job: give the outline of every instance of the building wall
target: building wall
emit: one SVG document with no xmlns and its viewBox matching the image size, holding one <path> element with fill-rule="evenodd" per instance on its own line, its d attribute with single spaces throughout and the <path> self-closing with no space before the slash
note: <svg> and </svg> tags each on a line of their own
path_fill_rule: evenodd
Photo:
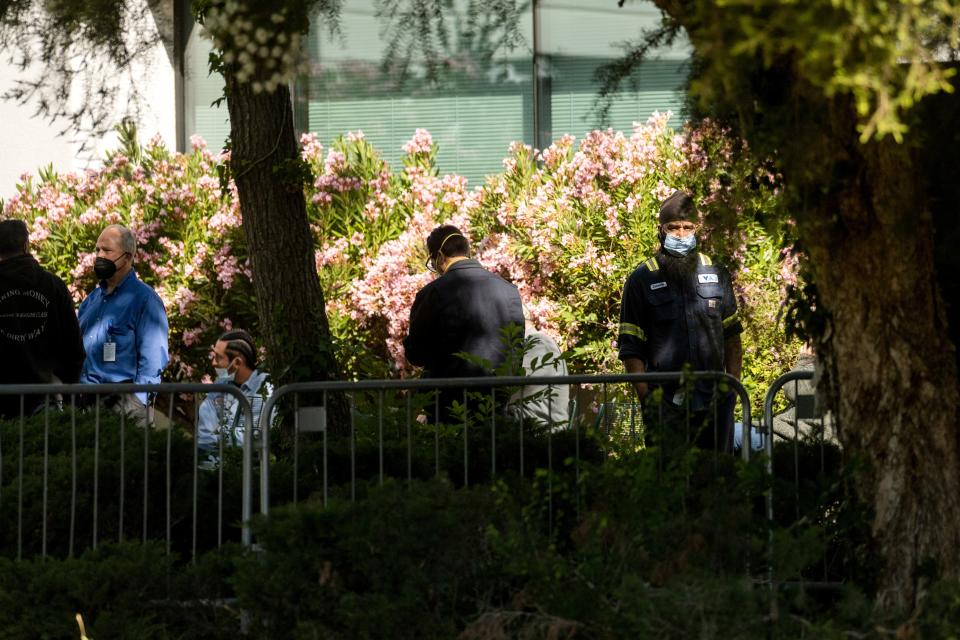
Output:
<svg viewBox="0 0 960 640">
<path fill-rule="evenodd" d="M 37 101 L 21 104 L 8 100 L 0 100 L 0 120 L 3 124 L 0 160 L 0 198 L 7 198 L 13 193 L 20 176 L 25 172 L 35 173 L 38 168 L 51 164 L 58 171 L 72 171 L 96 167 L 104 151 L 115 147 L 116 139 L 113 133 L 96 138 L 63 130 L 68 123 L 46 120 L 36 114 Z M 143 33 L 160 36 L 161 43 L 152 48 L 149 57 L 132 66 L 127 77 L 118 76 L 121 88 L 130 86 L 131 78 L 138 82 L 142 99 L 139 108 L 135 109 L 129 98 L 130 92 L 121 90 L 110 120 L 113 125 L 130 116 L 137 122 L 141 137 L 148 138 L 158 133 L 171 148 L 177 148 L 177 105 L 175 85 L 174 0 L 136 0 L 145 10 L 143 24 L 131 29 L 129 38 L 143 38 Z M 23 73 L 6 60 L 12 52 L 0 53 L 0 95 L 13 87 L 18 79 L 30 79 L 45 71 L 38 66 Z"/>
</svg>

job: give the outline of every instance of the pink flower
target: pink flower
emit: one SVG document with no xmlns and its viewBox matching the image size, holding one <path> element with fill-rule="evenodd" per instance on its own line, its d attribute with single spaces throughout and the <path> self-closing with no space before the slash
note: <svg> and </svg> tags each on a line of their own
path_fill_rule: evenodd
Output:
<svg viewBox="0 0 960 640">
<path fill-rule="evenodd" d="M 189 364 L 184 362 L 179 362 L 179 370 L 181 379 L 190 379 L 194 377 L 196 371 L 195 367 Z"/>
<path fill-rule="evenodd" d="M 615 238 L 619 237 L 622 226 L 619 220 L 618 213 L 616 207 L 608 207 L 606 211 L 606 217 L 604 222 L 604 226 L 610 237 Z"/>
<path fill-rule="evenodd" d="M 315 193 L 311 199 L 312 204 L 323 205 L 329 205 L 332 201 L 332 195 L 329 193 L 323 191 Z"/>
<path fill-rule="evenodd" d="M 174 302 L 165 288 L 160 288 L 156 290 L 159 298 L 160 297 L 162 303 L 168 315 L 169 315 L 173 307 Z"/>
<path fill-rule="evenodd" d="M 163 138 L 161 134 L 157 132 L 150 138 L 145 146 L 148 151 L 161 150 L 165 152 L 165 146 Z"/>
<path fill-rule="evenodd" d="M 324 243 L 323 247 L 315 252 L 315 258 L 316 266 L 318 270 L 328 265 L 335 264 L 341 264 L 346 262 L 347 257 L 346 252 L 350 242 L 345 238 L 337 238 L 332 244 L 328 243 Z"/>
<path fill-rule="evenodd" d="M 73 301 L 78 304 L 85 298 L 86 292 L 77 284 L 73 283 L 69 283 L 67 287 Z"/>
<path fill-rule="evenodd" d="M 96 209 L 92 208 L 87 208 L 78 218 L 79 224 L 86 226 L 99 225 L 103 218 L 102 213 Z"/>
<path fill-rule="evenodd" d="M 207 226 L 210 231 L 216 234 L 222 234 L 227 231 L 241 226 L 241 220 L 239 211 L 239 207 L 231 207 L 228 209 L 223 209 L 219 210 L 210 217 L 207 222 Z"/>
<path fill-rule="evenodd" d="M 403 151 L 410 155 L 421 153 L 430 153 L 433 147 L 432 136 L 426 129 L 418 128 L 411 139 L 403 145 Z"/>
<path fill-rule="evenodd" d="M 181 286 L 177 290 L 174 296 L 174 300 L 177 305 L 181 315 L 185 315 L 190 306 L 198 299 L 198 296 L 192 291 L 185 287 Z"/>
<path fill-rule="evenodd" d="M 575 139 L 572 135 L 566 134 L 557 140 L 541 153 L 541 157 L 546 167 L 554 169 L 567 159 L 571 148 Z"/>
<path fill-rule="evenodd" d="M 654 198 L 661 203 L 665 200 L 676 190 L 674 187 L 666 185 L 663 181 L 659 181 L 653 193 Z"/>
<path fill-rule="evenodd" d="M 162 229 L 162 223 L 156 219 L 155 221 L 141 225 L 132 225 L 132 230 L 137 239 L 138 245 L 142 246 L 147 244 L 150 240 L 158 235 Z"/>
<path fill-rule="evenodd" d="M 346 169 L 347 165 L 346 156 L 341 152 L 333 149 L 329 150 L 325 161 L 325 165 L 324 169 L 326 173 L 337 173 Z"/>
<path fill-rule="evenodd" d="M 319 162 L 323 151 L 323 146 L 319 141 L 315 133 L 303 133 L 300 139 L 301 148 L 301 157 L 306 162 Z"/>
<path fill-rule="evenodd" d="M 88 275 L 93 273 L 93 266 L 95 261 L 96 255 L 95 253 L 86 253 L 81 255 L 76 266 L 71 270 L 70 275 L 74 282 L 78 281 Z"/>
<path fill-rule="evenodd" d="M 182 341 L 185 346 L 190 347 L 197 343 L 204 331 L 203 327 L 198 327 L 183 331 Z"/>
<path fill-rule="evenodd" d="M 216 251 L 213 257 L 213 261 L 214 267 L 217 273 L 217 278 L 221 283 L 226 291 L 231 289 L 237 276 L 243 273 L 238 262 L 237 258 L 229 253 L 230 249 L 230 245 L 225 245 Z"/>
<path fill-rule="evenodd" d="M 363 232 L 359 231 L 355 231 L 352 235 L 350 239 L 350 244 L 356 248 L 362 253 L 364 252 L 364 244 L 365 238 Z"/>
<path fill-rule="evenodd" d="M 221 195 L 220 180 L 212 175 L 202 175 L 197 179 L 196 188 L 202 194 L 204 194 L 213 199 L 218 199 Z"/>
</svg>

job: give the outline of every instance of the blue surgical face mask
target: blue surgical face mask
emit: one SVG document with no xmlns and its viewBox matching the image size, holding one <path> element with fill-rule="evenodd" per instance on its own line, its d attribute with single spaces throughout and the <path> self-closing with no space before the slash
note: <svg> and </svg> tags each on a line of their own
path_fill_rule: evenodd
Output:
<svg viewBox="0 0 960 640">
<path fill-rule="evenodd" d="M 228 363 L 228 368 L 214 367 L 217 377 L 216 382 L 223 384 L 231 383 L 235 381 L 236 370 L 231 372 Z"/>
<path fill-rule="evenodd" d="M 681 257 L 685 256 L 697 246 L 696 234 L 691 233 L 684 237 L 678 237 L 673 235 L 667 234 L 663 243 L 663 248 L 668 252 L 674 255 Z"/>
</svg>

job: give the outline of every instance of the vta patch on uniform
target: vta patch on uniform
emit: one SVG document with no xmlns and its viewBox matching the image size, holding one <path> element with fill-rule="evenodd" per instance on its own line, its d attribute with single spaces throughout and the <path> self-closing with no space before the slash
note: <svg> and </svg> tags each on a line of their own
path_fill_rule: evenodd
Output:
<svg viewBox="0 0 960 640">
<path fill-rule="evenodd" d="M 656 290 L 667 287 L 667 283 L 665 282 L 658 282 L 650 285 L 650 289 L 652 290 Z"/>
<path fill-rule="evenodd" d="M 705 283 L 718 283 L 718 274 L 705 273 L 703 274 L 698 274 L 698 282 L 702 284 Z"/>
</svg>

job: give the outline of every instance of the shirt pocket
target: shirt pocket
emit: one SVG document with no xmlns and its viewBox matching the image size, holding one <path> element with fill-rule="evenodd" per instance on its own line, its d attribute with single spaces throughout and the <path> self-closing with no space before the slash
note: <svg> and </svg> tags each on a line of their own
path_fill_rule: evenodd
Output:
<svg viewBox="0 0 960 640">
<path fill-rule="evenodd" d="M 651 315 L 654 322 L 670 322 L 675 321 L 678 317 L 678 306 L 674 294 L 667 288 L 649 292 L 648 299 L 651 309 Z"/>
<path fill-rule="evenodd" d="M 111 341 L 116 343 L 116 365 L 125 368 L 131 365 L 136 365 L 135 342 L 135 332 L 133 327 L 127 324 L 123 324 L 118 326 L 110 326 L 107 331 L 107 340 Z"/>
<path fill-rule="evenodd" d="M 722 297 L 722 290 L 719 283 L 701 283 L 697 285 L 697 293 L 701 301 L 701 305 L 705 310 L 708 316 L 713 317 L 720 317 L 720 309 Z"/>
</svg>

